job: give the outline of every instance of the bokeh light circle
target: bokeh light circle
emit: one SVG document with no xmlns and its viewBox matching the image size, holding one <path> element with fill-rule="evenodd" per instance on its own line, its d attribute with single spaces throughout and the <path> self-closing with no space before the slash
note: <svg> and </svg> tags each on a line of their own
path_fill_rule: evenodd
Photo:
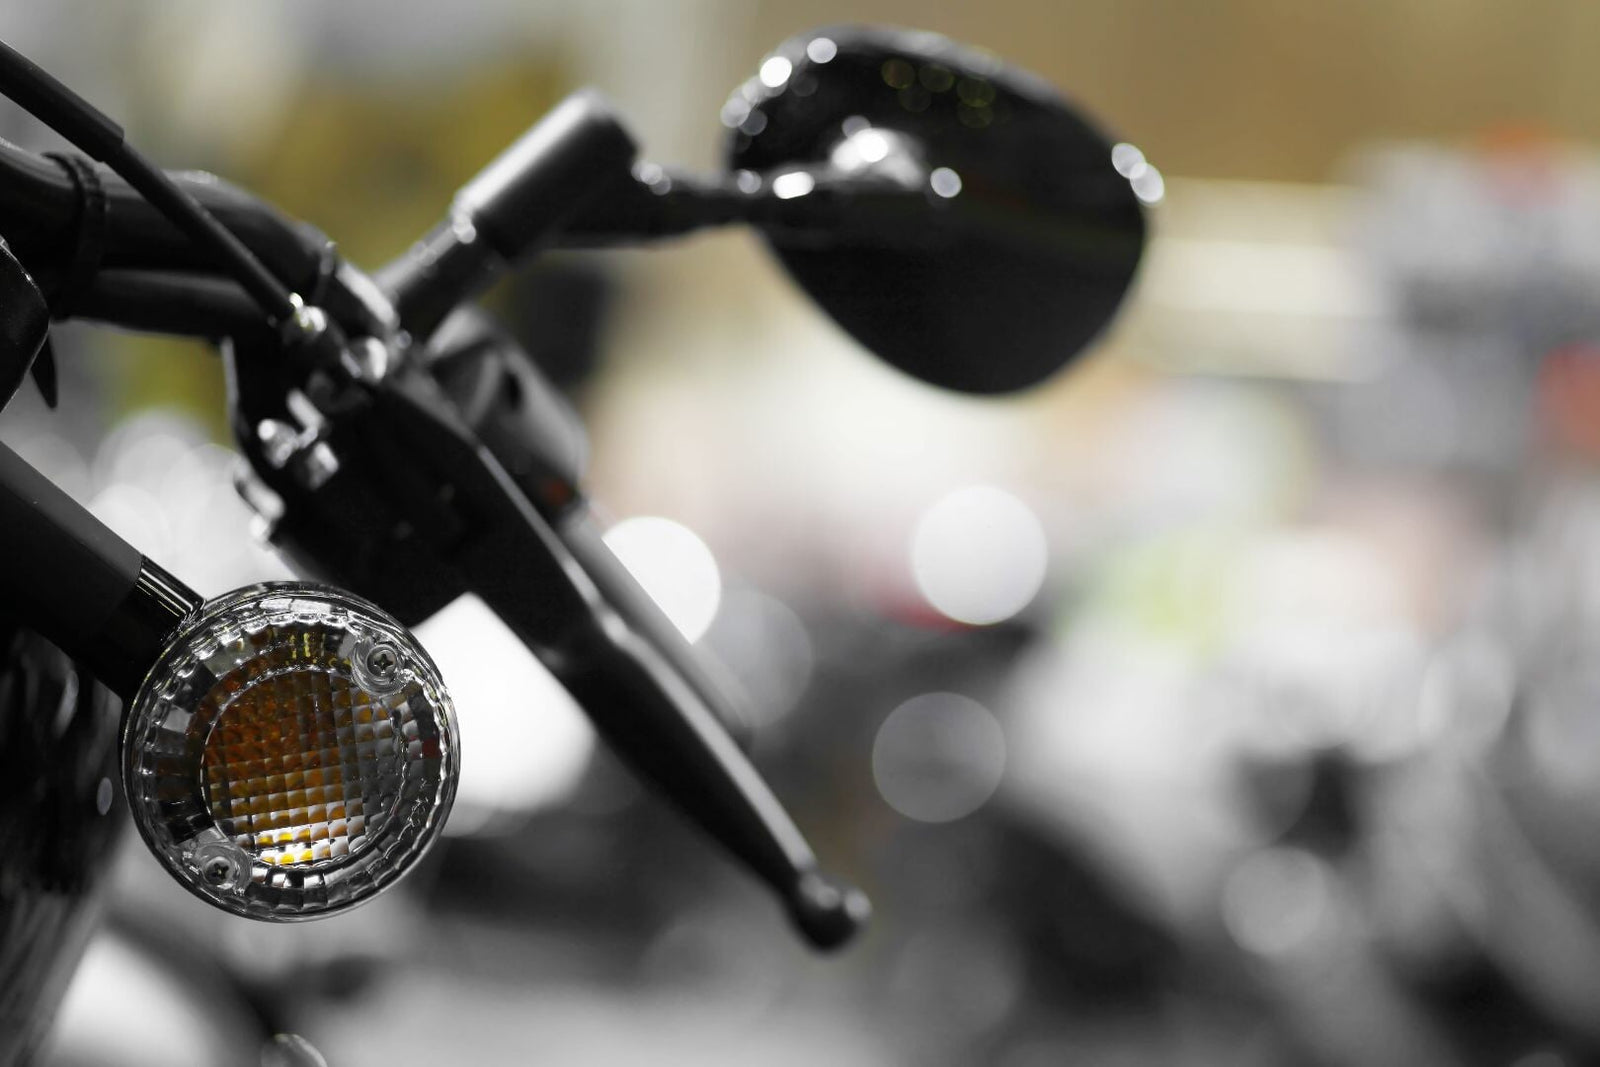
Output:
<svg viewBox="0 0 1600 1067">
<path fill-rule="evenodd" d="M 642 516 L 625 520 L 611 527 L 604 535 L 604 542 L 686 638 L 693 642 L 703 635 L 715 617 L 720 602 L 722 586 L 719 568 L 710 550 L 702 539 L 684 525 L 662 517 Z"/>
<path fill-rule="evenodd" d="M 914 581 L 928 603 L 948 618 L 975 626 L 1002 622 L 1026 608 L 1043 586 L 1048 562 L 1048 544 L 1041 521 L 1025 503 L 1006 491 L 991 486 L 975 486 L 951 492 L 928 509 L 918 521 L 912 539 L 911 558 Z"/>
<path fill-rule="evenodd" d="M 954 693 L 938 692 L 916 696 L 897 707 L 882 724 L 874 742 L 872 766 L 875 783 L 883 799 L 900 814 L 920 822 L 941 823 L 963 818 L 984 806 L 999 786 L 1006 766 L 1007 744 L 1003 728 L 993 714 L 974 700 Z"/>
</svg>

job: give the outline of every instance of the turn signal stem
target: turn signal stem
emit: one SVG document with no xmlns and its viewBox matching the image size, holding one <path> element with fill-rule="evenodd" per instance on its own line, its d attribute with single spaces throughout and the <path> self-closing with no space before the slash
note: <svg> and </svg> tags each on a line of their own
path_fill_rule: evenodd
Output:
<svg viewBox="0 0 1600 1067">
<path fill-rule="evenodd" d="M 0 444 L 0 560 L 0 604 L 67 653 L 85 663 L 100 680 L 125 699 L 131 697 L 181 621 L 199 606 L 202 598 L 176 578 L 146 558 L 6 446 Z"/>
</svg>

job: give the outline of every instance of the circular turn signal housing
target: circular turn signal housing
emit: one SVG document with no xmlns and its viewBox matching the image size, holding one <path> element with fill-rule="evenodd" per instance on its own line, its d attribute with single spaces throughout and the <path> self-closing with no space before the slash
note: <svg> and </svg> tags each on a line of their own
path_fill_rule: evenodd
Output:
<svg viewBox="0 0 1600 1067">
<path fill-rule="evenodd" d="M 269 922 L 317 918 L 364 902 L 397 880 L 426 851 L 448 816 L 460 767 L 455 712 L 433 662 L 405 627 L 373 604 L 341 591 L 305 583 L 274 583 L 247 588 L 209 602 L 182 625 L 128 707 L 123 727 L 123 777 L 129 804 L 141 834 L 165 867 L 191 891 L 224 910 Z"/>
</svg>

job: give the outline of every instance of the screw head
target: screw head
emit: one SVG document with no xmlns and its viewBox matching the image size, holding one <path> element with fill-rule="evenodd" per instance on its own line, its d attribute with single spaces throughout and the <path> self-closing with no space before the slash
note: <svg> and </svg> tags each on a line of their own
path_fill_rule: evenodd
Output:
<svg viewBox="0 0 1600 1067">
<path fill-rule="evenodd" d="M 201 870 L 203 878 L 211 885 L 221 887 L 226 885 L 232 880 L 233 870 L 233 865 L 227 858 L 220 856 L 214 856 L 204 863 Z"/>
<path fill-rule="evenodd" d="M 392 677 L 398 665 L 398 657 L 394 649 L 387 645 L 380 644 L 373 647 L 369 652 L 365 661 L 368 670 L 375 676 L 381 679 L 386 679 Z"/>
</svg>

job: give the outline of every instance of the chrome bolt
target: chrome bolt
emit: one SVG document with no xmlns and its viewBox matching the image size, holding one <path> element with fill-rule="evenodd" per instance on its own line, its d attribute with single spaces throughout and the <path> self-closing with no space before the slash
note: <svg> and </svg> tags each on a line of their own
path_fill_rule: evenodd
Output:
<svg viewBox="0 0 1600 1067">
<path fill-rule="evenodd" d="M 282 468 L 289 460 L 298 446 L 298 435 L 294 428 L 281 420 L 271 419 L 264 419 L 257 425 L 257 437 L 261 444 L 263 453 L 269 464 L 275 468 Z"/>
<path fill-rule="evenodd" d="M 318 489 L 328 482 L 340 469 L 339 461 L 329 446 L 324 442 L 319 441 L 300 454 L 298 473 L 303 484 L 310 489 Z"/>
</svg>

